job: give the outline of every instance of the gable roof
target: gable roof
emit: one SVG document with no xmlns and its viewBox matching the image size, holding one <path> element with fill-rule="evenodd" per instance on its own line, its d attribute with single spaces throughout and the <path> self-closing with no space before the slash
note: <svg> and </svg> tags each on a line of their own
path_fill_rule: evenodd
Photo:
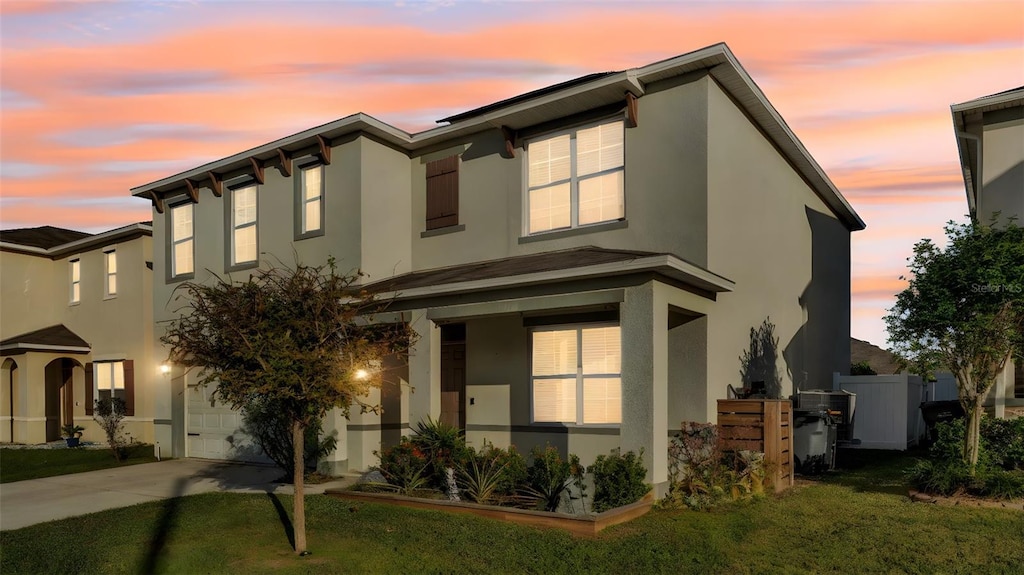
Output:
<svg viewBox="0 0 1024 575">
<path fill-rule="evenodd" d="M 112 243 L 128 241 L 143 236 L 152 236 L 152 222 L 143 222 L 118 228 L 97 234 L 92 234 L 48 226 L 7 230 L 0 230 L 0 251 L 12 252 L 56 259 L 76 253 L 86 251 Z"/>
<path fill-rule="evenodd" d="M 41 226 L 41 227 L 0 230 L 0 241 L 15 244 L 46 249 L 50 249 L 57 246 L 88 237 L 93 234 L 51 226 Z"/>
<path fill-rule="evenodd" d="M 54 351 L 68 353 L 90 353 L 91 347 L 81 337 L 62 324 L 58 324 L 9 338 L 0 342 L 0 355 L 11 355 L 28 351 Z"/>
<path fill-rule="evenodd" d="M 414 134 L 409 133 L 362 113 L 355 114 L 132 189 L 133 196 L 160 199 L 183 194 L 187 188 L 186 179 L 199 186 L 213 185 L 211 173 L 226 178 L 251 172 L 253 161 L 274 165 L 281 152 L 290 153 L 315 149 L 321 139 L 329 140 L 352 134 L 366 134 L 409 153 L 484 131 L 504 127 L 513 131 L 624 101 L 624 93 L 629 92 L 638 97 L 644 96 L 647 84 L 705 70 L 747 115 L 801 176 L 850 230 L 864 230 L 865 224 L 802 144 L 741 65 L 726 44 L 720 43 L 699 50 L 629 70 L 592 74 L 510 98 L 440 120 L 449 124 Z"/>
</svg>

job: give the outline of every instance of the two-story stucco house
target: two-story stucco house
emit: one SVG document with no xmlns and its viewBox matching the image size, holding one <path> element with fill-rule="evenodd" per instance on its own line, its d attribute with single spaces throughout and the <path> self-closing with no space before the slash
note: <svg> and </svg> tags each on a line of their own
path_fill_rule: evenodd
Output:
<svg viewBox="0 0 1024 575">
<path fill-rule="evenodd" d="M 153 443 L 154 382 L 159 378 L 158 363 L 154 358 L 152 284 L 152 228 L 147 221 L 94 235 L 50 226 L 0 231 L 0 288 L 0 441 L 33 444 L 61 439 L 61 425 L 76 424 L 85 428 L 83 439 L 102 442 L 104 435 L 93 419 L 93 401 L 110 395 L 126 400 L 125 432 L 135 441 Z"/>
<path fill-rule="evenodd" d="M 968 205 L 971 216 L 984 224 L 1016 218 L 1016 225 L 1024 225 L 1024 86 L 951 106 L 953 125 L 958 146 Z M 994 386 L 989 399 L 998 418 L 1004 416 L 1004 404 L 1014 405 L 1024 415 L 1024 402 L 1014 400 L 1024 399 L 1024 366 L 1010 362 Z"/>
<path fill-rule="evenodd" d="M 463 426 L 471 443 L 514 444 L 524 451 L 547 442 L 588 462 L 613 448 L 643 449 L 651 482 L 667 482 L 667 441 L 683 420 L 715 421 L 716 399 L 725 398 L 728 385 L 739 386 L 740 356 L 748 346 L 750 330 L 769 318 L 776 326 L 785 395 L 795 387 L 830 388 L 832 373 L 849 368 L 850 290 L 850 234 L 865 225 L 723 43 L 636 69 L 593 74 L 443 119 L 439 127 L 412 135 L 361 113 L 132 189 L 154 203 L 154 313 L 157 321 L 174 317 L 165 304 L 174 287 L 184 279 L 206 280 L 210 273 L 241 273 L 266 261 L 321 263 L 333 255 L 343 268 L 359 268 L 369 275 L 368 284 L 395 297 L 395 318 L 410 322 L 421 335 L 416 348 L 380 396 L 383 415 L 333 416 L 327 425 L 341 434 L 332 469 L 364 469 L 375 463 L 372 453 L 430 415 Z M 192 377 L 175 369 L 160 417 L 174 422 L 156 432 L 180 454 L 238 458 L 237 414 L 207 402 L 208 391 L 191 389 Z"/>
</svg>

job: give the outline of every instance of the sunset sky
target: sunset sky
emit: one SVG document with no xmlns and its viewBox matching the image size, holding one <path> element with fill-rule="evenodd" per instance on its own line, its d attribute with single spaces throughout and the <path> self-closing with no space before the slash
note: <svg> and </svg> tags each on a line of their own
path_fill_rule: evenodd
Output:
<svg viewBox="0 0 1024 575">
<path fill-rule="evenodd" d="M 150 218 L 150 203 L 130 197 L 128 188 L 360 111 L 412 132 L 428 128 L 439 118 L 590 72 L 627 69 L 724 41 L 869 226 L 853 238 L 853 336 L 885 345 L 882 316 L 903 284 L 898 280 L 914 242 L 924 237 L 941 238 L 944 221 L 963 218 L 966 206 L 949 109 L 950 104 L 1024 85 L 1024 2 L 594 2 L 584 3 L 415 1 L 383 2 L 24 2 L 0 0 L 0 224 L 5 229 L 46 224 L 95 232 Z"/>
</svg>

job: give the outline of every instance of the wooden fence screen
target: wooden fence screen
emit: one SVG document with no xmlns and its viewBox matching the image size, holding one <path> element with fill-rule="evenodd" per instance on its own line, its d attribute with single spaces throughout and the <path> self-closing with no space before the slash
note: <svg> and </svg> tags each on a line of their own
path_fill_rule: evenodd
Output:
<svg viewBox="0 0 1024 575">
<path fill-rule="evenodd" d="M 729 451 L 747 450 L 764 452 L 767 465 L 774 472 L 773 483 L 776 492 L 782 491 L 793 485 L 793 456 L 791 427 L 792 415 L 792 406 L 789 400 L 751 399 L 747 400 L 718 400 L 718 427 L 724 450 Z"/>
</svg>

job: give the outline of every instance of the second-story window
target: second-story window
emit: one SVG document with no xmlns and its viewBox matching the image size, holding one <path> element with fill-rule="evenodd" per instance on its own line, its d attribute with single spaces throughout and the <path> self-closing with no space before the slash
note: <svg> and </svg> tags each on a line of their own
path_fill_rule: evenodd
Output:
<svg viewBox="0 0 1024 575">
<path fill-rule="evenodd" d="M 231 265 L 242 265 L 256 262 L 258 254 L 257 231 L 257 188 L 254 184 L 232 190 L 231 195 Z"/>
<path fill-rule="evenodd" d="M 528 142 L 527 230 L 530 234 L 577 227 L 622 219 L 624 215 L 624 123 L 620 120 L 578 128 Z"/>
<path fill-rule="evenodd" d="M 105 297 L 114 297 L 117 293 L 117 254 L 116 250 L 111 249 L 103 253 L 104 261 L 104 269 L 105 273 L 104 280 L 104 289 Z"/>
<path fill-rule="evenodd" d="M 426 229 L 431 230 L 453 226 L 457 226 L 459 222 L 459 174 L 460 156 L 454 155 L 427 163 L 426 168 Z"/>
<path fill-rule="evenodd" d="M 81 298 L 81 262 L 78 258 L 70 261 L 70 303 L 75 304 L 79 303 Z"/>
<path fill-rule="evenodd" d="M 170 265 L 171 277 L 186 276 L 194 272 L 194 237 L 193 214 L 193 204 L 185 203 L 171 208 L 170 227 L 171 248 L 170 259 Z"/>
<path fill-rule="evenodd" d="M 297 238 L 319 235 L 323 232 L 324 216 L 324 165 L 318 163 L 300 167 L 298 171 L 297 186 L 297 220 Z"/>
</svg>

